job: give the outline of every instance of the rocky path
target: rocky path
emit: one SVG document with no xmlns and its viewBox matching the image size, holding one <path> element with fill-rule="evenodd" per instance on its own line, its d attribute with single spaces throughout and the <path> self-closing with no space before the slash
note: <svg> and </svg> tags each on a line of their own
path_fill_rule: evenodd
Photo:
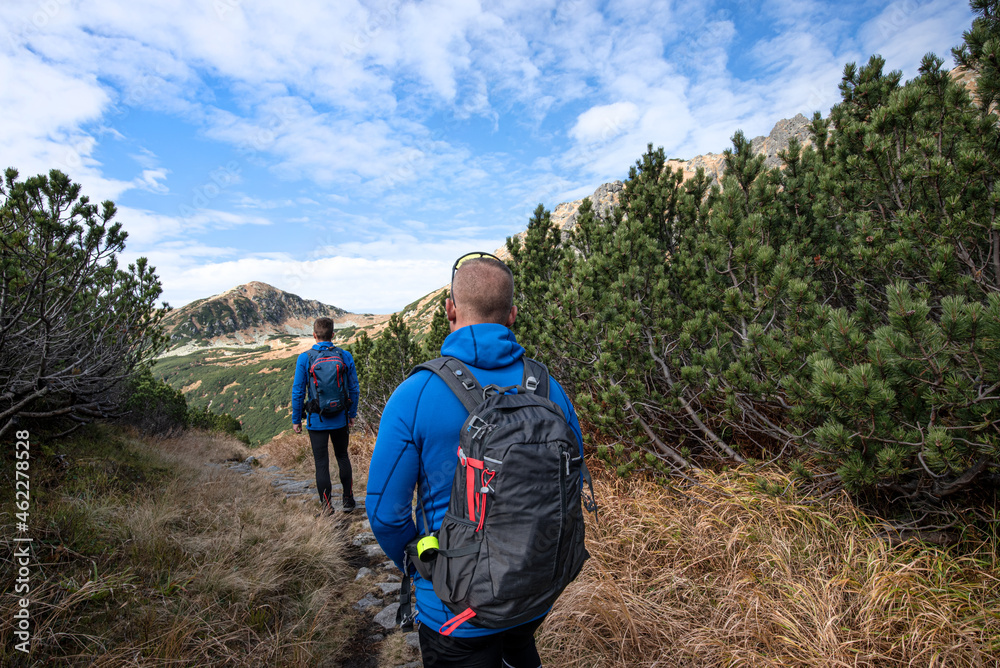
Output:
<svg viewBox="0 0 1000 668">
<path fill-rule="evenodd" d="M 350 646 L 348 658 L 341 664 L 342 668 L 378 668 L 383 643 L 396 642 L 402 662 L 394 664 L 394 668 L 420 668 L 418 634 L 414 631 L 403 635 L 404 643 L 394 639 L 401 634 L 395 623 L 401 580 L 398 568 L 388 559 L 377 543 L 364 513 L 364 498 L 357 498 L 358 507 L 353 513 L 344 514 L 338 504 L 332 520 L 350 528 L 351 543 L 345 555 L 350 566 L 356 570 L 355 581 L 368 591 L 352 607 L 359 618 L 358 630 Z M 303 479 L 300 474 L 285 470 L 277 466 L 266 466 L 265 457 L 250 456 L 246 460 L 226 463 L 227 468 L 247 476 L 261 476 L 267 478 L 279 493 L 284 493 L 286 502 L 300 501 L 304 506 L 317 507 L 318 499 L 314 479 Z M 339 484 L 333 484 L 333 497 L 340 499 L 342 488 Z"/>
</svg>

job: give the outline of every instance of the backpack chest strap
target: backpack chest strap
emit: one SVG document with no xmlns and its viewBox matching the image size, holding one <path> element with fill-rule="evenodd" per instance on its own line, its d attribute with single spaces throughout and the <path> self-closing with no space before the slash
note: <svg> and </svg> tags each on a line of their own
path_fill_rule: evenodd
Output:
<svg viewBox="0 0 1000 668">
<path fill-rule="evenodd" d="M 454 357 L 441 357 L 416 366 L 410 373 L 411 375 L 421 369 L 431 371 L 445 382 L 470 414 L 485 400 L 484 389 L 475 376 L 462 361 Z M 534 393 L 547 398 L 549 394 L 549 376 L 546 366 L 532 359 L 522 356 L 523 368 L 521 387 L 530 393 Z"/>
</svg>

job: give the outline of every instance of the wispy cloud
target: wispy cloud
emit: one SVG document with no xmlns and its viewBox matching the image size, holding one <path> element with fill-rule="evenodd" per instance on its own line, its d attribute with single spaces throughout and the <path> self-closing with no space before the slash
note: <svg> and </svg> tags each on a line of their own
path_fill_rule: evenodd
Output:
<svg viewBox="0 0 1000 668">
<path fill-rule="evenodd" d="M 257 216 L 247 216 L 221 210 L 204 209 L 193 211 L 187 216 L 166 215 L 146 210 L 129 207 L 119 207 L 116 216 L 116 221 L 122 222 L 124 230 L 128 233 L 128 245 L 130 249 L 142 252 L 151 252 L 166 240 L 188 238 L 209 231 L 230 231 L 245 226 L 268 226 L 272 224 L 269 219 Z"/>
</svg>

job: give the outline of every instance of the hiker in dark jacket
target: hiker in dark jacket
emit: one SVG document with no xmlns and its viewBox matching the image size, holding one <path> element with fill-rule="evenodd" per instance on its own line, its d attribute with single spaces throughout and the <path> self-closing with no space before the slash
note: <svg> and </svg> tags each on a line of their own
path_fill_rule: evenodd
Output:
<svg viewBox="0 0 1000 668">
<path fill-rule="evenodd" d="M 340 481 L 343 487 L 342 504 L 344 512 L 351 512 L 357 507 L 353 492 L 353 472 L 348 452 L 350 428 L 353 424 L 358 410 L 359 386 L 353 358 L 348 351 L 340 351 L 347 368 L 347 387 L 350 400 L 348 409 L 330 417 L 317 413 L 309 413 L 306 426 L 308 431 L 315 462 L 317 488 L 324 513 L 332 514 L 334 509 L 331 503 L 332 488 L 329 463 L 329 443 L 332 442 L 339 469 Z M 292 395 L 292 409 L 293 429 L 297 434 L 302 432 L 301 423 L 304 405 L 308 398 L 307 384 L 309 377 L 309 352 L 303 352 L 297 359 Z M 332 341 L 334 326 L 333 319 L 322 317 L 315 321 L 313 335 L 316 342 L 312 349 L 318 351 L 334 348 Z"/>
<path fill-rule="evenodd" d="M 402 383 L 391 396 L 383 413 L 368 476 L 366 507 L 372 530 L 385 553 L 402 569 L 405 545 L 418 535 L 438 530 L 448 507 L 457 460 L 456 452 L 461 428 L 469 413 L 445 382 L 428 370 L 420 370 Z M 464 362 L 482 385 L 514 386 L 522 383 L 523 350 L 510 329 L 518 313 L 513 303 L 513 275 L 499 259 L 482 252 L 460 258 L 453 270 L 451 297 L 444 303 L 451 330 L 442 347 L 442 355 L 453 356 Z M 455 616 L 435 594 L 432 583 L 416 575 L 415 585 L 421 649 L 425 666 L 538 668 L 540 662 L 533 636 L 545 615 L 510 629 L 489 629 L 464 621 L 446 636 L 440 632 Z M 561 408 L 582 449 L 582 439 L 576 414 L 563 389 L 552 378 L 549 397 Z M 414 523 L 412 508 L 414 489 L 418 486 L 429 529 Z"/>
</svg>

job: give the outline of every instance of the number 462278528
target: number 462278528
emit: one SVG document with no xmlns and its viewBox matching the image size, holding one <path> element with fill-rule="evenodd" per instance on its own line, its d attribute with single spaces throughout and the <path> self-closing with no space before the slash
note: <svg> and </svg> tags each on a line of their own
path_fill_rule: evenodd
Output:
<svg viewBox="0 0 1000 668">
<path fill-rule="evenodd" d="M 15 434 L 18 439 L 16 446 L 16 494 L 16 506 L 19 511 L 16 515 L 19 522 L 27 523 L 30 495 L 29 474 L 28 476 L 30 451 L 29 432 L 25 431 L 19 431 Z"/>
</svg>

